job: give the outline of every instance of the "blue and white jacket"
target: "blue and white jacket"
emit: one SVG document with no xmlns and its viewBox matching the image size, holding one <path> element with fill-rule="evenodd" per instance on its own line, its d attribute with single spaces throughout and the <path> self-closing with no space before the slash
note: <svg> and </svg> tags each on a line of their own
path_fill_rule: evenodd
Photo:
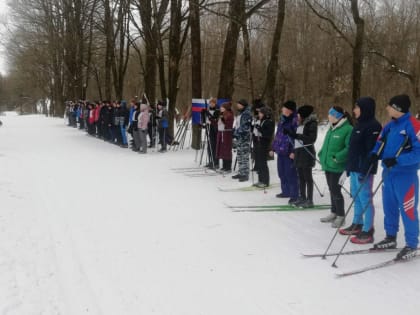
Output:
<svg viewBox="0 0 420 315">
<path fill-rule="evenodd" d="M 420 166 L 420 122 L 414 117 L 409 112 L 397 119 L 394 119 L 384 127 L 375 145 L 373 152 L 377 154 L 383 142 L 385 143 L 383 150 L 379 154 L 379 158 L 383 160 L 388 158 L 392 158 L 396 157 L 397 163 L 395 166 L 390 169 L 390 173 L 405 172 L 416 172 Z M 405 146 L 397 158 L 397 153 L 402 146 Z"/>
</svg>

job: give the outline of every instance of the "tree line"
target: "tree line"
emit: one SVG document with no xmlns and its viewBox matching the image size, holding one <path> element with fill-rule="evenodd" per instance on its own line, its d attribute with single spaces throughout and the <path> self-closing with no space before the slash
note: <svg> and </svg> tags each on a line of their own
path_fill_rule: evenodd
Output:
<svg viewBox="0 0 420 315">
<path fill-rule="evenodd" d="M 79 99 L 101 100 L 142 98 L 145 94 L 152 104 L 159 99 L 168 99 L 170 118 L 177 112 L 187 113 L 193 98 L 261 99 L 276 111 L 284 100 L 293 99 L 299 104 L 309 103 L 315 105 L 321 117 L 333 103 L 349 109 L 360 95 L 370 95 L 376 99 L 379 107 L 384 106 L 391 94 L 408 93 L 414 101 L 414 114 L 420 109 L 420 0 L 232 0 L 226 1 L 210 0 L 9 0 L 10 13 L 8 19 L 10 34 L 6 45 L 10 66 L 9 74 L 0 80 L 0 90 L 3 102 L 22 103 L 22 98 L 51 99 L 51 115 L 63 115 L 65 101 Z"/>
</svg>

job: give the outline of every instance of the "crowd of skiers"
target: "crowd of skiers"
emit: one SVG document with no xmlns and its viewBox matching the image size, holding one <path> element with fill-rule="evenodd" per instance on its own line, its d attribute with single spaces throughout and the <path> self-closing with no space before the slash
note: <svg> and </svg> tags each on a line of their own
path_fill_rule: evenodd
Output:
<svg viewBox="0 0 420 315">
<path fill-rule="evenodd" d="M 241 181 L 248 181 L 250 170 L 250 156 L 253 157 L 252 169 L 258 173 L 258 181 L 255 185 L 262 188 L 270 185 L 267 159 L 277 154 L 277 170 L 281 185 L 281 192 L 275 196 L 281 198 L 288 198 L 288 203 L 305 208 L 313 207 L 314 180 L 311 173 L 316 162 L 320 163 L 325 175 L 330 194 L 331 212 L 319 221 L 329 223 L 343 235 L 352 235 L 350 242 L 357 244 L 374 243 L 374 217 L 375 211 L 373 203 L 374 192 L 373 185 L 378 163 L 381 159 L 383 170 L 381 179 L 384 214 L 385 239 L 373 245 L 375 249 L 395 248 L 400 214 L 404 225 L 406 246 L 397 254 L 397 259 L 407 259 L 416 256 L 419 236 L 418 201 L 419 187 L 417 174 L 420 164 L 420 122 L 408 112 L 411 104 L 408 95 L 398 95 L 390 99 L 386 109 L 391 121 L 383 128 L 375 117 L 376 103 L 372 97 L 361 97 L 353 107 L 353 116 L 337 105 L 328 110 L 329 127 L 321 149 L 316 155 L 314 144 L 317 138 L 318 124 L 313 105 L 305 105 L 298 107 L 294 101 L 288 101 L 283 104 L 274 139 L 274 123 L 271 110 L 258 100 L 251 106 L 244 100 L 240 100 L 236 103 L 237 115 L 234 120 L 230 103 L 223 103 L 219 111 L 216 106 L 216 100 L 211 100 L 208 110 L 204 111 L 204 119 L 209 137 L 208 155 L 210 161 L 207 167 L 218 168 L 220 158 L 223 162 L 222 171 L 230 171 L 232 163 L 232 147 L 237 153 L 238 173 L 231 178 Z M 346 214 L 342 186 L 346 177 L 350 177 L 350 194 L 353 199 L 354 211 L 352 223 L 344 228 Z"/>
<path fill-rule="evenodd" d="M 244 98 L 236 102 L 236 118 L 233 113 L 232 102 L 226 102 L 217 107 L 217 99 L 210 99 L 207 108 L 201 112 L 201 126 L 206 132 L 208 163 L 206 167 L 227 173 L 232 171 L 232 152 L 236 151 L 238 171 L 232 178 L 244 182 L 249 180 L 250 166 L 258 175 L 257 187 L 264 188 L 271 185 L 267 160 L 277 155 L 277 169 L 281 190 L 275 197 L 287 198 L 289 204 L 305 208 L 313 207 L 314 182 L 312 172 L 316 162 L 320 163 L 330 192 L 331 212 L 319 220 L 339 230 L 341 235 L 352 235 L 350 242 L 357 244 L 374 243 L 374 214 L 373 196 L 377 189 L 373 189 L 374 178 L 378 167 L 378 161 L 382 160 L 383 173 L 381 178 L 383 205 L 385 216 L 384 223 L 386 238 L 373 246 L 378 249 L 396 248 L 396 236 L 399 229 L 400 214 L 405 228 L 406 245 L 397 255 L 397 259 L 408 259 L 416 255 L 419 234 L 418 205 L 419 188 L 417 171 L 420 164 L 420 122 L 408 112 L 411 104 L 408 95 L 398 95 L 390 99 L 386 109 L 391 120 L 383 128 L 375 117 L 376 103 L 372 97 L 362 97 L 354 104 L 351 115 L 339 106 L 332 106 L 328 112 L 329 127 L 320 150 L 317 154 L 314 145 L 317 138 L 318 124 L 313 105 L 298 106 L 294 101 L 287 101 L 282 105 L 280 117 L 274 137 L 275 125 L 272 110 L 256 99 L 251 106 Z M 132 100 L 128 109 L 126 102 L 83 102 L 69 103 L 67 107 L 68 125 L 86 130 L 90 134 L 124 147 L 128 147 L 127 132 L 132 135 L 132 150 L 146 154 L 147 148 L 155 145 L 156 129 L 159 136 L 160 152 L 165 152 L 167 143 L 171 141 L 167 134 L 168 118 L 165 102 L 159 101 L 155 107 Z M 346 214 L 342 186 L 346 177 L 350 177 L 350 192 L 355 210 L 351 224 L 344 228 Z"/>
<path fill-rule="evenodd" d="M 167 132 L 168 126 L 168 113 L 166 109 L 166 103 L 163 101 L 158 101 L 155 107 L 144 102 L 138 102 L 134 99 L 131 99 L 128 109 L 126 101 L 107 101 L 99 102 L 80 101 L 76 102 L 68 101 L 66 107 L 66 114 L 69 126 L 86 130 L 88 134 L 125 148 L 129 147 L 127 133 L 132 136 L 131 145 L 132 150 L 143 154 L 147 153 L 147 148 L 155 147 L 157 138 L 159 139 L 160 148 L 159 152 L 167 152 L 167 143 L 173 141 Z M 146 140 L 149 136 L 149 142 Z"/>
</svg>

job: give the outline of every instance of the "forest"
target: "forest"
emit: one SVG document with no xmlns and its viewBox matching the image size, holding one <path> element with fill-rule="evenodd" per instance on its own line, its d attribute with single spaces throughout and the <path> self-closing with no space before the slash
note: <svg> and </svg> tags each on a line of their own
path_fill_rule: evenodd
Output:
<svg viewBox="0 0 420 315">
<path fill-rule="evenodd" d="M 152 104 L 161 99 L 168 100 L 171 117 L 177 112 L 188 116 L 192 98 L 209 98 L 246 99 L 251 103 L 258 98 L 276 111 L 284 101 L 291 99 L 298 103 L 315 105 L 320 118 L 325 117 L 330 105 L 339 105 L 350 111 L 357 97 L 369 95 L 376 99 L 379 119 L 386 120 L 384 108 L 391 96 L 403 93 L 409 94 L 412 100 L 411 112 L 416 114 L 420 109 L 420 0 L 412 0 L 215 0 L 8 0 L 9 11 L 7 21 L 8 37 L 3 43 L 7 52 L 9 67 L 8 73 L 0 78 L 0 102 L 3 107 L 27 106 L 29 112 L 38 100 L 51 100 L 49 115 L 62 117 L 66 101 L 79 99 L 96 100 L 147 98 Z"/>
</svg>

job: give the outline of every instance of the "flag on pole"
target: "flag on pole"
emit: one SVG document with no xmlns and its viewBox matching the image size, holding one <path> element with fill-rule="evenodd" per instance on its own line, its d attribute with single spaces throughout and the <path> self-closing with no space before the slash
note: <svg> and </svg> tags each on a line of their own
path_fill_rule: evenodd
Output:
<svg viewBox="0 0 420 315">
<path fill-rule="evenodd" d="M 204 99 L 192 99 L 192 124 L 200 124 L 201 122 L 201 112 L 207 107 L 206 100 Z"/>
</svg>

